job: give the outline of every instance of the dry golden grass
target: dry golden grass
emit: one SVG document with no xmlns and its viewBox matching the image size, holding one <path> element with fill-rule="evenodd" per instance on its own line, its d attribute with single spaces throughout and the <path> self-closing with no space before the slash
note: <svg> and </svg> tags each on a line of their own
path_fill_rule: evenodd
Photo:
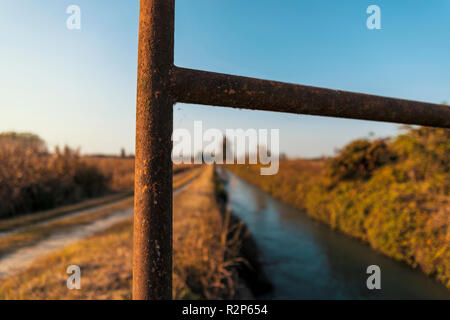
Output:
<svg viewBox="0 0 450 320">
<path fill-rule="evenodd" d="M 48 150 L 45 142 L 36 135 L 25 133 L 0 133 L 0 200 L 0 219 L 4 219 L 70 204 L 77 203 L 86 199 L 97 197 L 116 191 L 131 191 L 134 187 L 134 158 L 107 157 L 93 157 L 81 156 L 79 150 L 73 150 L 66 146 L 62 151 L 58 148 L 52 153 Z M 190 165 L 175 165 L 174 173 L 187 169 Z"/>
<path fill-rule="evenodd" d="M 82 160 L 78 152 L 66 147 L 62 152 L 58 149 L 53 153 L 48 152 L 44 143 L 37 135 L 8 133 L 0 135 L 0 200 L 0 218 L 7 218 L 23 214 L 52 208 L 66 204 L 78 202 L 87 198 L 99 196 L 107 192 L 109 177 L 100 172 L 97 167 L 88 164 Z"/>
<path fill-rule="evenodd" d="M 132 222 L 130 220 L 115 226 L 107 231 L 68 247 L 40 261 L 21 273 L 5 279 L 0 278 L 0 299 L 125 299 L 130 298 L 131 264 Z M 68 266 L 73 264 L 81 267 L 82 273 L 82 290 L 68 290 L 66 286 L 67 275 L 66 270 Z"/>
<path fill-rule="evenodd" d="M 133 158 L 124 158 L 102 157 L 83 157 L 83 161 L 91 165 L 96 167 L 104 174 L 110 178 L 109 187 L 114 190 L 120 191 L 121 190 L 132 190 L 134 187 L 134 164 L 135 162 Z"/>
<path fill-rule="evenodd" d="M 91 200 L 88 201 L 84 204 L 68 206 L 36 214 L 4 221 L 0 222 L 0 228 L 8 226 L 23 227 L 20 231 L 11 235 L 0 238 L 0 257 L 6 254 L 44 239 L 54 233 L 68 231 L 72 228 L 80 225 L 92 223 L 94 220 L 104 218 L 120 210 L 126 209 L 133 206 L 133 198 L 129 197 L 117 203 L 107 204 L 109 202 L 114 202 L 124 197 L 127 194 L 122 192 L 121 197 L 115 196 Z M 195 168 L 188 170 L 181 171 L 174 176 L 173 181 L 173 189 L 181 187 L 197 177 L 201 172 L 202 168 Z M 33 223 L 43 221 L 52 218 L 56 218 L 75 211 L 94 207 L 100 205 L 104 205 L 96 211 L 86 214 L 69 218 L 61 219 L 42 225 L 38 225 L 34 226 Z"/>
<path fill-rule="evenodd" d="M 132 190 L 134 187 L 134 176 L 135 162 L 134 158 L 103 157 L 82 157 L 85 162 L 98 168 L 102 173 L 111 178 L 109 185 L 110 188 L 117 191 L 126 190 Z M 194 165 L 179 164 L 181 165 L 174 165 L 173 170 L 174 174 L 176 174 L 190 168 Z"/>
<path fill-rule="evenodd" d="M 115 226 L 106 231 L 70 246 L 37 262 L 25 271 L 4 279 L 0 278 L 0 299 L 127 299 L 131 298 L 132 224 L 131 220 Z M 223 221 L 214 197 L 212 174 L 212 167 L 206 167 L 198 178 L 183 192 L 174 198 L 174 273 L 173 297 L 177 299 L 190 298 L 232 298 L 239 286 L 236 272 L 233 266 L 241 261 L 238 255 L 239 244 L 237 240 L 231 243 L 227 240 L 228 228 Z M 71 264 L 80 265 L 82 274 L 82 290 L 68 290 L 66 286 L 66 268 Z"/>
<path fill-rule="evenodd" d="M 238 239 L 226 239 L 233 226 L 228 226 L 227 219 L 223 220 L 215 199 L 213 181 L 213 167 L 208 166 L 200 178 L 185 192 L 176 197 L 174 203 L 174 298 L 200 298 L 211 299 L 232 298 L 238 289 L 239 283 L 234 266 L 242 261 L 238 256 L 240 244 Z"/>
</svg>

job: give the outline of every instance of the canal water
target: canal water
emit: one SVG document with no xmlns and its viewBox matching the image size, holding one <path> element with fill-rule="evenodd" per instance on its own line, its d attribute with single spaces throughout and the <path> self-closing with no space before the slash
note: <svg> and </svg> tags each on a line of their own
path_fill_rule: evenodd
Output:
<svg viewBox="0 0 450 320">
<path fill-rule="evenodd" d="M 450 299 L 450 291 L 421 272 L 401 263 L 386 257 L 372 250 L 369 246 L 347 236 L 332 230 L 310 218 L 306 214 L 279 201 L 263 191 L 245 182 L 227 170 L 228 182 L 225 186 L 229 194 L 232 211 L 246 223 L 259 248 L 265 272 L 275 288 L 270 294 L 257 298 L 278 299 Z M 370 275 L 366 273 L 369 265 L 378 265 L 381 270 L 381 290 L 368 290 L 366 283 L 367 279 Z"/>
</svg>

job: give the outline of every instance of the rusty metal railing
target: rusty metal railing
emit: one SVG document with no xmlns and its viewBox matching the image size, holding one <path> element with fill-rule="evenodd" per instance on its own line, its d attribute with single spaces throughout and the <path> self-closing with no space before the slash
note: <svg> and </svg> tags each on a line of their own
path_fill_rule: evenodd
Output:
<svg viewBox="0 0 450 320">
<path fill-rule="evenodd" d="M 175 0 L 140 0 L 140 9 L 136 131 L 136 152 L 133 275 L 133 299 L 172 299 L 172 162 L 171 157 L 172 145 L 171 136 L 173 128 L 173 103 L 180 102 L 249 109 L 390 122 L 450 128 L 450 107 L 441 105 L 312 87 L 181 68 L 174 66 L 174 22 Z"/>
</svg>

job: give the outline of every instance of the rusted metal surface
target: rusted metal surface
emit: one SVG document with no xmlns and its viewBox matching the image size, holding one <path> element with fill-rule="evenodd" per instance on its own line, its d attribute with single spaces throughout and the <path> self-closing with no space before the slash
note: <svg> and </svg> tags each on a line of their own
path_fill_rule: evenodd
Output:
<svg viewBox="0 0 450 320">
<path fill-rule="evenodd" d="M 171 136 L 173 128 L 173 103 L 177 101 L 188 103 L 280 112 L 413 124 L 450 128 L 450 107 L 440 105 L 354 93 L 216 73 L 174 67 L 174 14 L 175 0 L 140 0 L 139 44 L 138 63 L 136 132 L 135 197 L 134 226 L 133 277 L 133 299 L 172 299 L 172 164 L 171 155 L 172 147 Z"/>
<path fill-rule="evenodd" d="M 173 100 L 170 95 L 170 73 L 173 65 L 174 45 L 174 0 L 140 0 L 140 7 L 137 96 L 136 136 L 135 193 L 134 230 L 133 273 L 133 299 L 144 300 L 172 299 L 172 164 L 171 155 L 172 147 L 171 136 L 173 128 Z"/>
<path fill-rule="evenodd" d="M 368 120 L 450 128 L 450 107 L 441 105 L 355 93 L 258 79 L 175 67 L 173 74 L 173 84 L 172 91 L 178 102 L 197 104 L 280 112 Z"/>
</svg>

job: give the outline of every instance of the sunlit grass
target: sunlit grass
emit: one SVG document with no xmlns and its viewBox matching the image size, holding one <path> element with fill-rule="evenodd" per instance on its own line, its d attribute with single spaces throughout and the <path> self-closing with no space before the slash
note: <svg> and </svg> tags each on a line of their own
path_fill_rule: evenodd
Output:
<svg viewBox="0 0 450 320">
<path fill-rule="evenodd" d="M 70 246 L 34 263 L 31 267 L 15 275 L 5 278 L 0 278 L 0 299 L 131 299 L 132 221 L 128 220 L 94 236 Z M 210 299 L 232 298 L 240 286 L 234 265 L 241 261 L 238 256 L 239 246 L 238 240 L 227 240 L 228 227 L 223 221 L 215 199 L 212 177 L 212 167 L 207 167 L 197 179 L 184 191 L 174 198 L 174 271 L 173 296 L 177 299 L 187 298 L 194 299 L 206 298 Z M 82 290 L 68 290 L 66 286 L 67 275 L 66 268 L 73 264 L 81 267 L 82 277 Z"/>
<path fill-rule="evenodd" d="M 118 211 L 133 207 L 133 197 L 129 197 L 117 203 L 109 204 L 105 204 L 105 200 L 109 200 L 110 203 L 121 199 L 114 195 L 113 197 L 103 198 L 96 200 L 90 200 L 85 206 L 79 205 L 73 205 L 52 210 L 48 212 L 38 213 L 28 216 L 15 218 L 11 221 L 7 220 L 0 222 L 0 226 L 7 226 L 22 227 L 19 231 L 10 235 L 0 238 L 0 257 L 16 250 L 33 244 L 48 237 L 53 234 L 70 231 L 72 228 L 91 223 L 95 220 L 105 218 Z M 202 168 L 192 168 L 192 170 L 185 170 L 177 172 L 173 179 L 173 188 L 176 189 L 188 183 L 201 173 Z M 47 219 L 60 217 L 66 214 L 74 212 L 76 208 L 81 209 L 85 209 L 94 207 L 102 204 L 104 206 L 92 212 L 72 217 L 68 217 L 40 225 L 32 225 L 32 222 L 46 221 Z"/>
<path fill-rule="evenodd" d="M 273 176 L 260 176 L 258 166 L 229 166 L 229 168 L 243 178 L 293 206 L 307 211 L 308 215 L 340 231 L 369 243 L 375 249 L 397 260 L 403 261 L 414 267 L 420 267 L 425 273 L 435 277 L 450 289 L 450 129 L 423 128 L 411 129 L 392 140 L 377 140 L 359 139 L 344 147 L 336 157 L 320 161 L 300 160 L 281 161 L 279 173 Z"/>
</svg>

